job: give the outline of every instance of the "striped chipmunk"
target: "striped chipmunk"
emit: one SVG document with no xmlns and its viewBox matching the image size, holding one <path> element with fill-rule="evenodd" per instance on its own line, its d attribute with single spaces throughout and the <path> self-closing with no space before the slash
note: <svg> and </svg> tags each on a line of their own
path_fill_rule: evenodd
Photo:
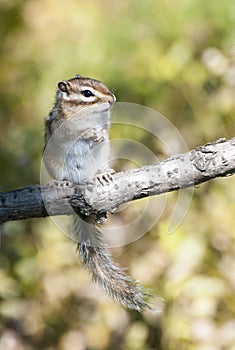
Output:
<svg viewBox="0 0 235 350">
<path fill-rule="evenodd" d="M 83 77 L 77 74 L 74 78 L 64 81 L 60 81 L 58 84 L 54 107 L 45 121 L 45 143 L 44 162 L 47 169 L 52 178 L 58 181 L 67 181 L 78 184 L 98 181 L 104 185 L 112 180 L 112 171 L 108 166 L 110 155 L 109 130 L 110 124 L 110 110 L 116 98 L 102 82 L 89 78 Z M 143 289 L 139 283 L 125 274 L 123 269 L 113 262 L 109 251 L 97 226 L 96 218 L 74 213 L 72 235 L 77 242 L 77 251 L 84 268 L 88 270 L 94 282 L 98 285 L 113 299 L 124 307 L 142 312 L 146 309 L 152 309 L 151 295 Z M 46 148 L 50 143 L 49 152 Z"/>
</svg>

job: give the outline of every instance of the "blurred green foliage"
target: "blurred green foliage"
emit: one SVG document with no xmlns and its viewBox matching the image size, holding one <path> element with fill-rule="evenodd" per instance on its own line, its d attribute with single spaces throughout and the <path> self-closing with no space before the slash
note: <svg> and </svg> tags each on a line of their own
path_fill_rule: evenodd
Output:
<svg viewBox="0 0 235 350">
<path fill-rule="evenodd" d="M 220 138 L 234 136 L 235 86 L 235 8 L 232 1 L 152 0 L 103 1 L 21 0 L 0 0 L 1 63 L 0 68 L 0 190 L 5 191 L 39 182 L 41 155 L 43 147 L 43 119 L 51 108 L 56 84 L 59 80 L 70 78 L 76 73 L 102 80 L 116 95 L 118 100 L 145 105 L 161 112 L 177 127 L 190 148 Z M 115 256 L 120 263 L 129 267 L 131 273 L 165 299 L 165 312 L 158 318 L 128 312 L 115 305 L 94 287 L 86 273 L 79 268 L 74 252 L 74 243 L 58 231 L 49 219 L 31 220 L 8 223 L 1 228 L 0 285 L 0 350 L 24 349 L 71 350 L 89 349 L 166 350 L 197 349 L 204 350 L 235 349 L 235 242 L 234 216 L 235 206 L 234 177 L 211 181 L 195 189 L 192 204 L 183 223 L 172 235 L 166 235 L 171 205 L 178 194 L 171 194 L 163 215 L 153 230 L 135 243 L 115 250 Z"/>
</svg>

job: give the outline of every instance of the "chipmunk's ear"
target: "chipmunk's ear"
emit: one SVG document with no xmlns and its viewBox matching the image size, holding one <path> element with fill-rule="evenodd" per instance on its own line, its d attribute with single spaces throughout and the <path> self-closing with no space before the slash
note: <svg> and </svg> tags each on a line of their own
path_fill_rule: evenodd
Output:
<svg viewBox="0 0 235 350">
<path fill-rule="evenodd" d="M 62 92 L 69 94 L 69 87 L 67 83 L 68 82 L 62 81 L 58 83 L 58 89 Z"/>
<path fill-rule="evenodd" d="M 80 74 L 76 74 L 74 78 L 81 78 L 81 75 Z"/>
</svg>

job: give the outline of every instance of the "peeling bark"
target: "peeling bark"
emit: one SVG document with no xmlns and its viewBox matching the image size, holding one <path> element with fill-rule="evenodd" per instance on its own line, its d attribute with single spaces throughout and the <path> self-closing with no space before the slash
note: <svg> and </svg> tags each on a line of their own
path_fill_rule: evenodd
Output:
<svg viewBox="0 0 235 350">
<path fill-rule="evenodd" d="M 78 185 L 62 182 L 57 186 L 50 183 L 45 186 L 30 186 L 4 193 L 0 193 L 0 223 L 16 220 L 57 215 L 67 215 L 72 214 L 74 210 L 80 211 L 86 215 L 96 214 L 98 216 L 107 211 L 112 212 L 120 205 L 124 203 L 142 198 L 197 185 L 217 177 L 223 177 L 235 174 L 235 138 L 228 140 L 223 138 L 211 143 L 200 146 L 189 152 L 173 156 L 160 163 L 140 168 L 114 174 L 112 182 L 103 186 L 100 184 L 92 184 Z"/>
</svg>

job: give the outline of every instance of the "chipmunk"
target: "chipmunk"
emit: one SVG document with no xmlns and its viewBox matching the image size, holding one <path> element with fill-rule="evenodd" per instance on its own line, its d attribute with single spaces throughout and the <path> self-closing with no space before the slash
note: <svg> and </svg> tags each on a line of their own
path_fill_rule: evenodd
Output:
<svg viewBox="0 0 235 350">
<path fill-rule="evenodd" d="M 78 184 L 99 181 L 105 186 L 105 182 L 112 181 L 112 171 L 107 167 L 110 155 L 109 130 L 110 124 L 110 110 L 116 98 L 102 82 L 81 76 L 77 74 L 74 78 L 59 82 L 56 95 L 55 104 L 45 122 L 45 150 L 50 143 L 49 151 L 45 152 L 44 161 L 46 167 L 51 176 L 56 180 L 63 181 L 63 180 Z M 86 216 L 78 213 L 73 216 L 73 236 L 77 242 L 77 251 L 85 268 L 90 272 L 93 281 L 99 285 L 108 295 L 120 304 L 129 309 L 134 309 L 141 312 L 146 308 L 152 309 L 148 302 L 149 294 L 134 280 L 125 274 L 123 269 L 113 262 L 107 246 L 103 241 L 102 234 L 96 226 L 97 222 L 94 217 Z"/>
</svg>

